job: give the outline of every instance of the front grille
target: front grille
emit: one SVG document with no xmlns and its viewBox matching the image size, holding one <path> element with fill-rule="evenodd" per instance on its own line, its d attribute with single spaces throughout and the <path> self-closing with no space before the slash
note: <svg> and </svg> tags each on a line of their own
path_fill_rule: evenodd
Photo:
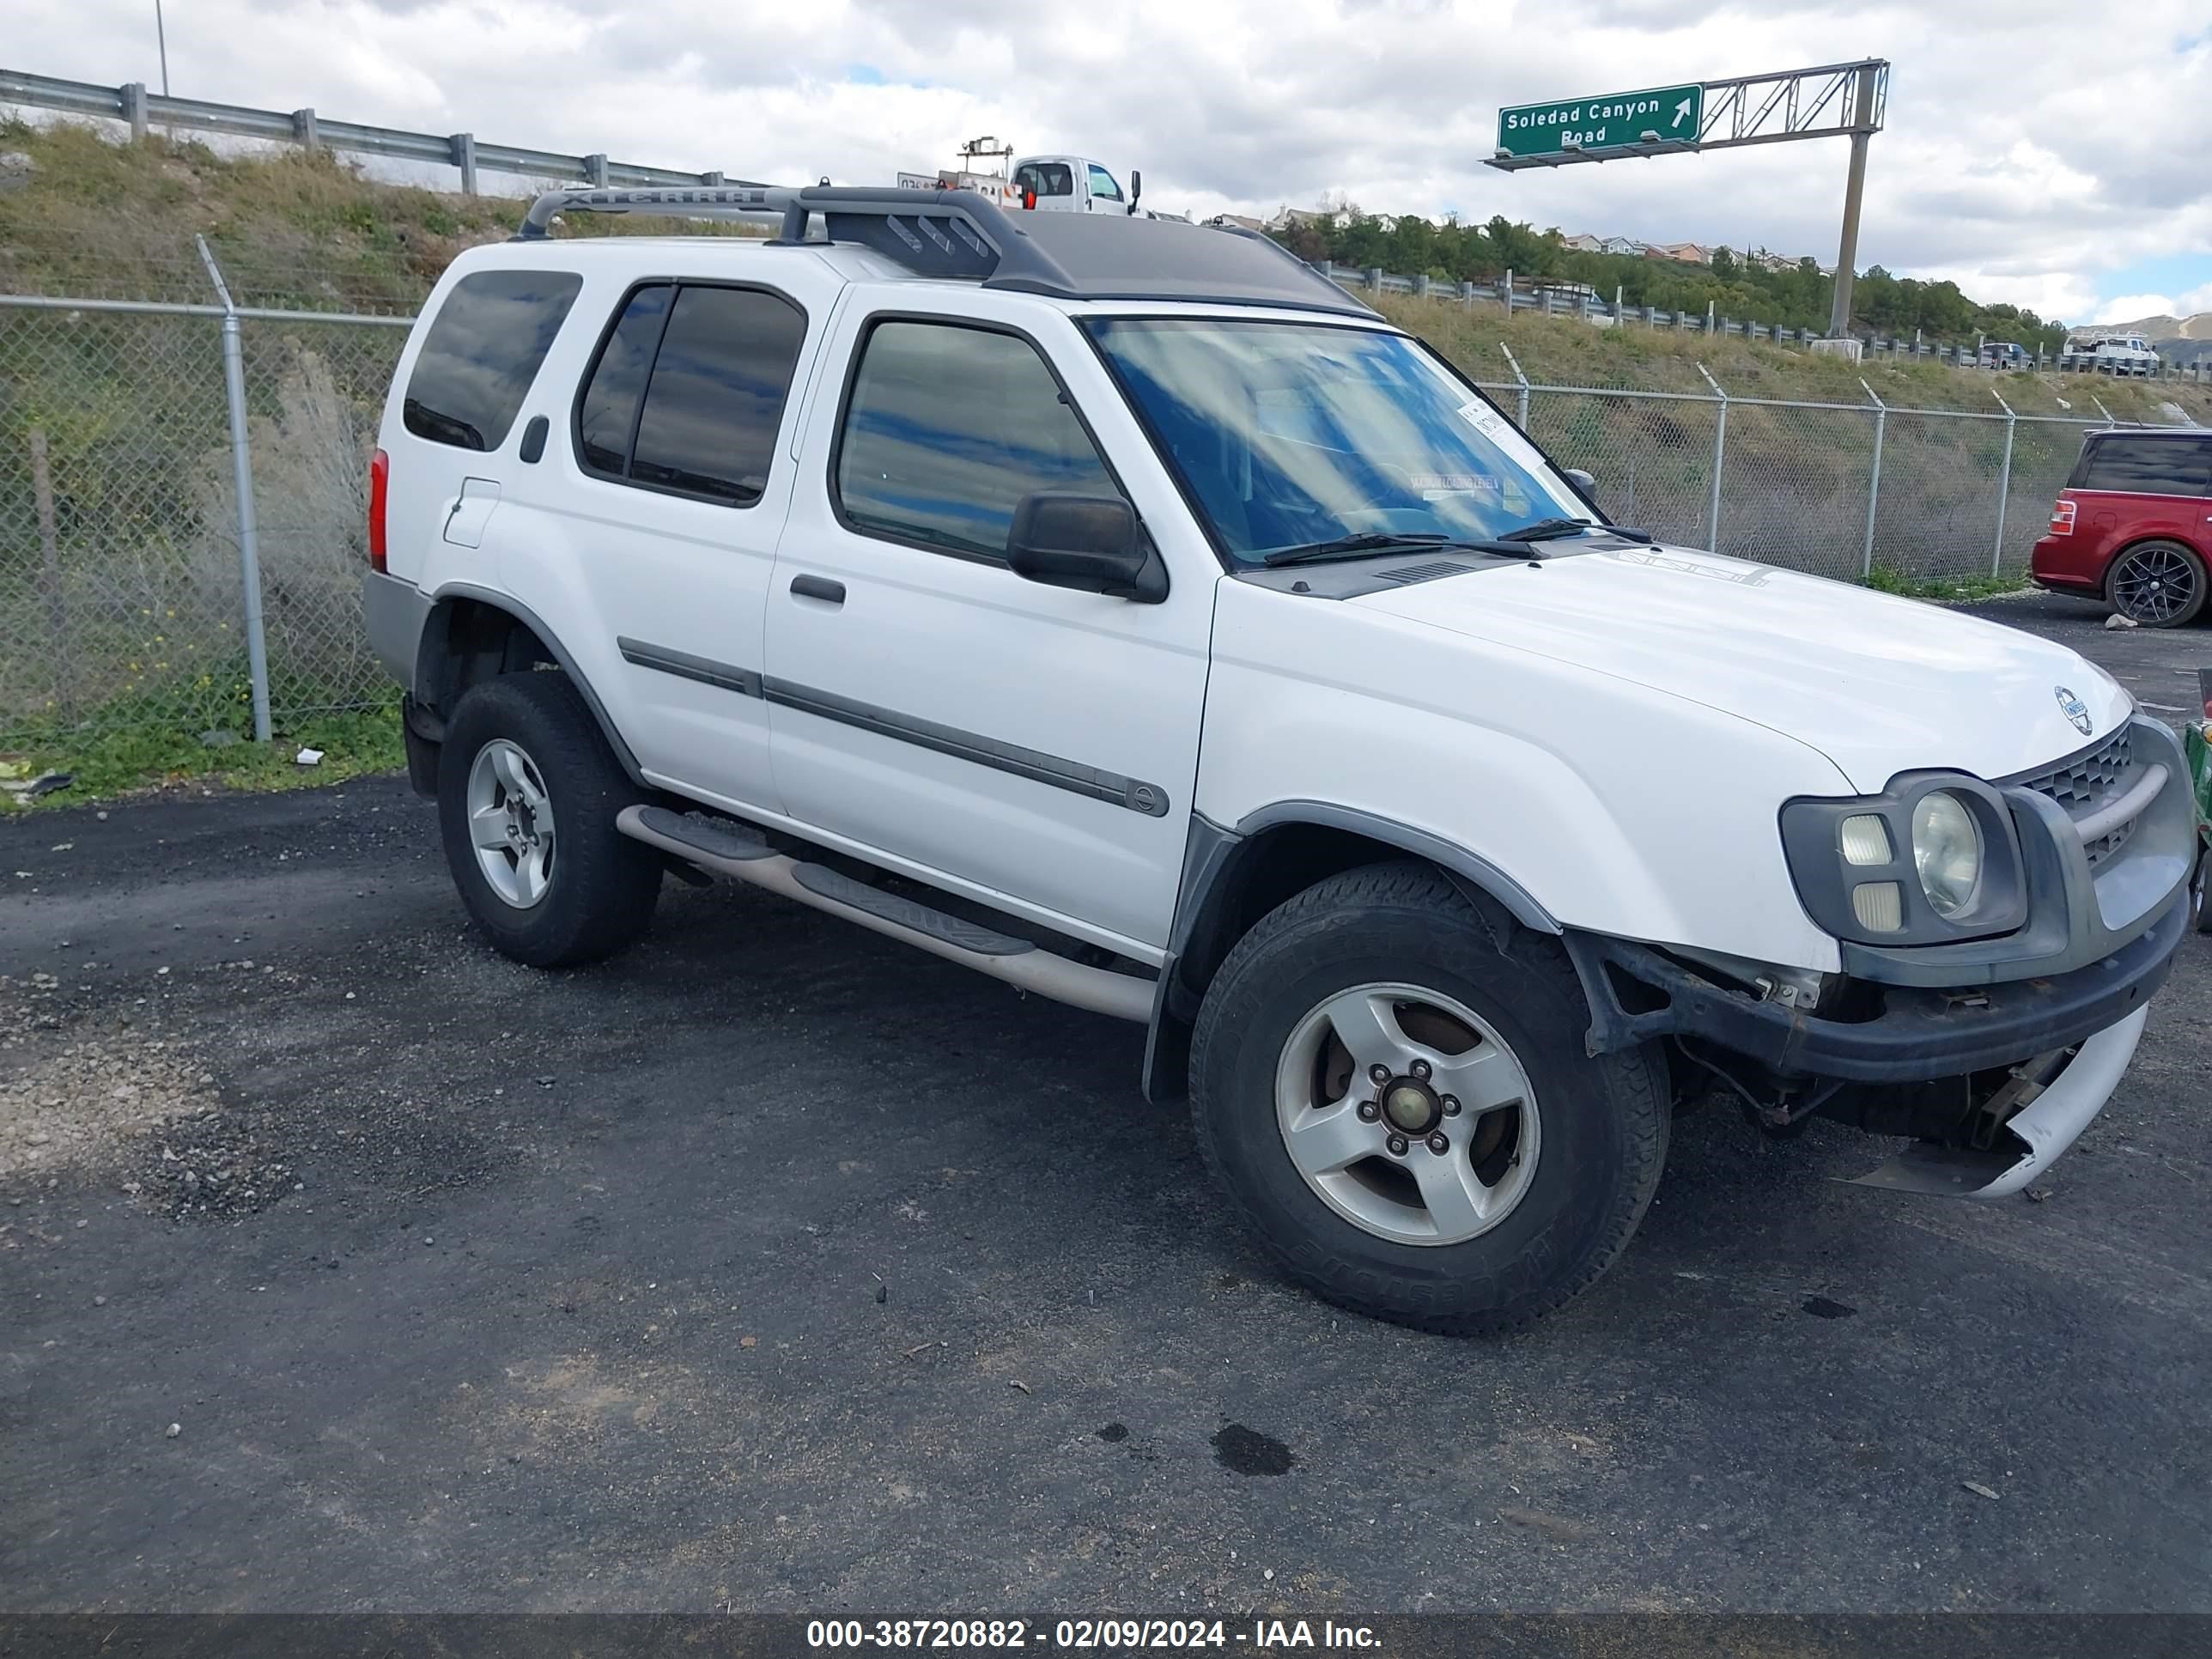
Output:
<svg viewBox="0 0 2212 1659">
<path fill-rule="evenodd" d="M 2069 758 L 2045 771 L 2016 780 L 2017 783 L 2055 800 L 2075 820 L 2085 817 L 2129 787 L 2134 765 L 2130 729 L 2124 726 L 2105 743 Z M 2087 861 L 2094 868 L 2121 850 L 2136 827 L 2132 819 L 2084 846 Z"/>
<path fill-rule="evenodd" d="M 2057 800 L 2071 816 L 2081 817 L 2125 787 L 2133 766 L 2130 729 L 2124 726 L 2106 743 L 2044 772 L 2019 780 L 2020 784 Z"/>
</svg>

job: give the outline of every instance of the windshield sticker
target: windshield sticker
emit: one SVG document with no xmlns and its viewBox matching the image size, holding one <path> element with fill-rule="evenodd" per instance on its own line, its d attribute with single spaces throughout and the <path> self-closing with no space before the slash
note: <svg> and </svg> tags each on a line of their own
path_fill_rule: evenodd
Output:
<svg viewBox="0 0 2212 1659">
<path fill-rule="evenodd" d="M 1503 417 L 1494 410 L 1480 399 L 1473 399 L 1461 405 L 1456 411 L 1460 416 L 1487 436 L 1495 436 L 1504 424 Z"/>
<path fill-rule="evenodd" d="M 1496 476 L 1468 473 L 1421 472 L 1409 475 L 1409 484 L 1416 490 L 1431 494 L 1479 492 L 1494 494 L 1503 492 L 1503 481 Z"/>
</svg>

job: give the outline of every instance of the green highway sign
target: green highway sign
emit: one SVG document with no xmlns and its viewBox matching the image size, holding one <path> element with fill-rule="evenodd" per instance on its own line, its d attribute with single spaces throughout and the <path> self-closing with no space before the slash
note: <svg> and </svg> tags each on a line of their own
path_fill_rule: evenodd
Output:
<svg viewBox="0 0 2212 1659">
<path fill-rule="evenodd" d="M 1605 159 L 1612 155 L 1666 152 L 1696 147 L 1702 119 L 1704 88 L 1693 84 L 1511 106 L 1499 112 L 1496 161 L 1501 166 L 1517 161 L 1540 165 L 1582 158 Z"/>
</svg>

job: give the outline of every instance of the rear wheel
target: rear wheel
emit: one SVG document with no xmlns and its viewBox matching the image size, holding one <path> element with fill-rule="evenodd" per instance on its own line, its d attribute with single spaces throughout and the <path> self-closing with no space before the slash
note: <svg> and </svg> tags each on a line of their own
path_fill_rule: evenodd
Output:
<svg viewBox="0 0 2212 1659">
<path fill-rule="evenodd" d="M 562 967 L 597 959 L 634 942 L 650 924 L 663 868 L 656 853 L 618 833 L 615 817 L 641 795 L 624 774 L 582 697 L 562 672 L 537 672 L 500 676 L 466 691 L 455 711 L 440 754 L 439 803 L 442 842 L 455 884 L 473 919 L 501 952 L 538 968 Z"/>
<path fill-rule="evenodd" d="M 2203 564 L 2193 551 L 2179 542 L 2155 539 L 2124 549 L 2114 560 L 2106 579 L 2106 598 L 2117 612 L 2143 626 L 2165 628 L 2185 625 L 2200 613 L 2207 599 L 2207 577 Z"/>
<path fill-rule="evenodd" d="M 1576 974 L 1557 942 L 1522 930 L 1500 952 L 1463 896 L 1433 867 L 1412 863 L 1370 866 L 1326 880 L 1272 912 L 1238 944 L 1210 986 L 1193 1037 L 1192 1095 L 1199 1144 L 1239 1213 L 1289 1275 L 1327 1298 L 1363 1313 L 1432 1331 L 1467 1334 L 1513 1329 L 1559 1306 L 1599 1277 L 1635 1231 L 1662 1169 L 1668 1127 L 1660 1069 L 1648 1048 L 1591 1058 L 1583 1048 L 1589 1015 Z"/>
</svg>

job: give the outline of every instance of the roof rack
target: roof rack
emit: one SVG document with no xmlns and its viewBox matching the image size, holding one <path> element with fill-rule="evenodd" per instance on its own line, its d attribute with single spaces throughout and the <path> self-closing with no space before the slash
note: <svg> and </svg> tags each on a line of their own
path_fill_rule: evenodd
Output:
<svg viewBox="0 0 2212 1659">
<path fill-rule="evenodd" d="M 1074 299 L 1152 300 L 1267 305 L 1371 318 L 1371 309 L 1269 238 L 1250 231 L 1119 216 L 1039 212 L 1010 213 L 975 191 L 819 186 L 711 186 L 625 189 L 574 187 L 547 192 L 531 206 L 515 240 L 544 240 L 555 216 L 563 212 L 640 213 L 699 219 L 781 220 L 780 244 L 804 244 L 817 215 L 826 241 L 865 246 L 918 276 L 978 280 L 984 286 Z"/>
</svg>

